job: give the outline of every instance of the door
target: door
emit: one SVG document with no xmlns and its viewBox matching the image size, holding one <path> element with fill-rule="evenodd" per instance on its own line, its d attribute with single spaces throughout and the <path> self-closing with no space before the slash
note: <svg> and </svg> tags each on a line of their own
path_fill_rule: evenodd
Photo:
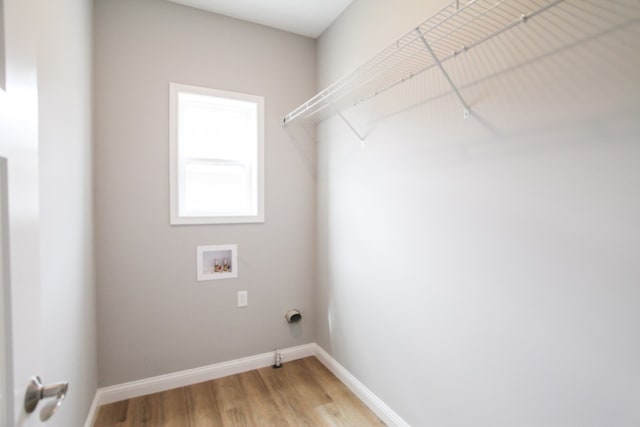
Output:
<svg viewBox="0 0 640 427">
<path fill-rule="evenodd" d="M 24 395 L 29 379 L 40 372 L 41 364 L 40 332 L 41 314 L 39 281 L 38 212 L 38 116 L 36 58 L 37 1 L 33 0 L 0 0 L 3 18 L 0 30 L 3 47 L 0 51 L 0 64 L 4 69 L 0 76 L 4 76 L 4 82 L 0 82 L 0 159 L 3 171 L 1 185 L 4 189 L 2 196 L 2 223 L 1 244 L 3 255 L 1 280 L 3 299 L 2 313 L 3 323 L 0 333 L 3 348 L 3 375 L 2 405 L 7 409 L 2 412 L 2 421 L 6 427 L 41 425 L 36 412 L 27 415 L 23 408 Z"/>
<path fill-rule="evenodd" d="M 8 339 L 9 335 L 9 315 L 8 317 L 9 308 L 8 301 L 10 297 L 9 290 L 5 283 L 8 282 L 5 278 L 6 264 L 5 255 L 7 251 L 5 247 L 6 222 L 5 224 L 6 212 L 6 163 L 5 159 L 0 158 L 0 427 L 8 427 L 6 414 L 8 413 L 8 397 L 10 388 L 8 378 L 11 369 L 10 364 L 10 359 L 8 355 L 9 345 Z"/>
</svg>

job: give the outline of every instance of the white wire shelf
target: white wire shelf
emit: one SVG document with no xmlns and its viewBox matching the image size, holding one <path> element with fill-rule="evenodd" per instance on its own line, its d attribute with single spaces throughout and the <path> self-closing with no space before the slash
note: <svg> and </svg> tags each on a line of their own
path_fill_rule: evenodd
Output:
<svg viewBox="0 0 640 427">
<path fill-rule="evenodd" d="M 341 113 L 345 109 L 359 105 L 431 69 L 440 68 L 454 92 L 464 106 L 465 116 L 469 115 L 469 108 L 457 86 L 449 77 L 443 64 L 485 42 L 539 15 L 544 14 L 565 2 L 569 3 L 566 8 L 560 7 L 555 17 L 569 21 L 578 19 L 584 27 L 597 27 L 597 19 L 607 12 L 606 7 L 598 0 L 454 0 L 440 11 L 429 18 L 351 73 L 340 79 L 286 115 L 283 120 L 284 126 L 298 120 L 311 119 L 316 123 L 337 114 L 358 134 Z M 638 0 L 618 0 L 638 13 Z"/>
</svg>

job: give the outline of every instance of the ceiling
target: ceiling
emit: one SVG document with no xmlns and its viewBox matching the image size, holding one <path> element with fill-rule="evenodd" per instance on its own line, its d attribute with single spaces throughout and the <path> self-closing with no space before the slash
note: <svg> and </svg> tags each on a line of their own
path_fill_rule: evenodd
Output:
<svg viewBox="0 0 640 427">
<path fill-rule="evenodd" d="M 346 8 L 354 0 L 168 0 L 173 2 L 224 15 L 251 22 L 268 26 L 313 38 L 317 38 Z"/>
</svg>

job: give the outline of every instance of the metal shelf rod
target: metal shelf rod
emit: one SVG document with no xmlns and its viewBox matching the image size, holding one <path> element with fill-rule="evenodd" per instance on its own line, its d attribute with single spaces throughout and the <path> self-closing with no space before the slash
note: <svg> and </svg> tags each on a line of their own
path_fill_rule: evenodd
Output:
<svg viewBox="0 0 640 427">
<path fill-rule="evenodd" d="M 536 16 L 543 12 L 547 9 L 567 0 L 554 0 L 553 3 L 546 6 L 544 10 L 537 10 L 521 17 L 493 33 L 478 40 L 470 45 L 464 46 L 439 60 L 442 64 L 460 54 L 467 52 L 474 48 L 507 31 L 522 23 L 526 23 L 527 20 Z M 357 105 L 377 96 L 425 72 L 437 66 L 437 64 L 433 63 L 419 70 L 419 71 L 397 80 L 391 83 L 385 87 L 367 95 L 354 102 L 353 106 Z"/>
<path fill-rule="evenodd" d="M 362 136 L 344 116 L 342 110 L 362 103 L 397 86 L 435 67 L 440 69 L 456 95 L 464 106 L 466 118 L 471 109 L 444 67 L 443 63 L 477 46 L 550 9 L 567 0 L 471 0 L 464 3 L 459 0 L 454 0 L 438 12 L 427 19 L 352 72 L 335 82 L 284 117 L 282 122 L 285 126 L 295 120 L 310 117 L 326 110 L 320 119 L 329 115 L 339 115 L 362 141 Z"/>
</svg>

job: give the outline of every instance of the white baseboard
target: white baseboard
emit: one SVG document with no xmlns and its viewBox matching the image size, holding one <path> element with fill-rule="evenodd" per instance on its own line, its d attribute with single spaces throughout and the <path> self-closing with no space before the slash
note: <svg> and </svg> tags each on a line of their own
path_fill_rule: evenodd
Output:
<svg viewBox="0 0 640 427">
<path fill-rule="evenodd" d="M 186 386 L 244 372 L 269 366 L 273 364 L 275 359 L 275 352 L 270 352 L 193 369 L 182 371 L 118 385 L 99 389 L 100 399 L 99 404 L 102 405 Z M 301 346 L 279 350 L 283 357 L 283 361 L 292 360 L 315 355 L 315 344 L 308 344 Z"/>
<path fill-rule="evenodd" d="M 84 427 L 92 427 L 94 423 L 97 412 L 99 406 L 124 400 L 173 389 L 270 366 L 274 363 L 275 352 L 271 352 L 183 371 L 98 389 L 94 398 Z M 390 427 L 410 427 L 409 425 L 317 344 L 313 343 L 279 350 L 283 357 L 283 362 L 295 360 L 311 356 L 315 356 L 383 421 Z"/>
<path fill-rule="evenodd" d="M 315 347 L 315 357 L 325 366 L 363 402 L 370 409 L 384 422 L 390 427 L 410 427 L 408 423 L 404 420 L 340 364 L 330 355 L 326 351 L 316 344 Z"/>
<path fill-rule="evenodd" d="M 99 399 L 99 389 L 94 396 L 88 415 L 85 422 L 84 427 L 93 427 L 94 423 L 95 423 L 98 407 L 100 406 Z"/>
<path fill-rule="evenodd" d="M 188 370 L 168 374 L 118 385 L 101 388 L 97 390 L 85 427 L 91 427 L 95 421 L 95 417 L 99 406 L 146 395 L 156 393 L 245 372 L 270 366 L 275 362 L 275 352 L 270 352 L 257 355 Z M 307 344 L 300 346 L 277 350 L 281 353 L 284 362 L 315 355 L 315 344 Z"/>
</svg>

